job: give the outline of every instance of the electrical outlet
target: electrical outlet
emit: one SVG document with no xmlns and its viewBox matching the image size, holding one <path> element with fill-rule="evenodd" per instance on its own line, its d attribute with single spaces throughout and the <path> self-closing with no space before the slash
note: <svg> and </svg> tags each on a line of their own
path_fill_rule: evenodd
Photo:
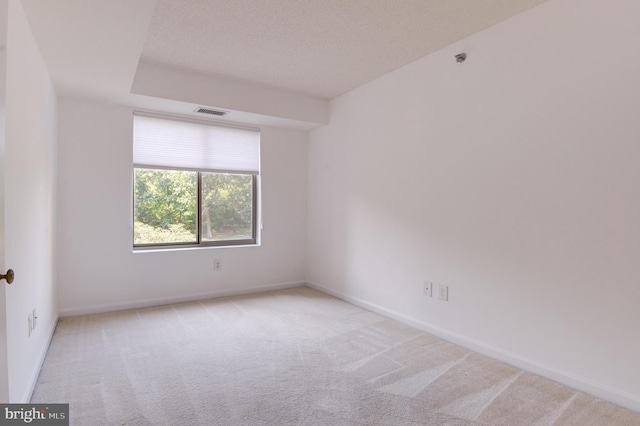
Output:
<svg viewBox="0 0 640 426">
<path fill-rule="evenodd" d="M 438 290 L 438 295 L 439 299 L 444 301 L 448 301 L 448 286 L 444 285 L 439 285 Z"/>
<path fill-rule="evenodd" d="M 215 259 L 214 262 L 214 271 L 220 271 L 221 269 L 221 260 L 219 259 Z"/>
<path fill-rule="evenodd" d="M 425 281 L 423 285 L 423 292 L 424 296 L 431 297 L 432 297 L 432 289 L 433 285 L 431 282 L 427 281 Z"/>
</svg>

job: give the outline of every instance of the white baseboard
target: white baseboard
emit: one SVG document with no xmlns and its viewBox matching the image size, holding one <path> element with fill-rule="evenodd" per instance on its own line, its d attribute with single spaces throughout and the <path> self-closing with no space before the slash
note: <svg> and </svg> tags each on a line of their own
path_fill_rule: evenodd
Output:
<svg viewBox="0 0 640 426">
<path fill-rule="evenodd" d="M 218 290 L 209 292 L 192 294 L 178 297 L 156 298 L 139 300 L 135 301 L 121 302 L 67 308 L 60 310 L 60 317 L 66 317 L 118 311 L 122 310 L 143 308 L 178 303 L 188 302 L 213 298 L 234 296 L 290 288 L 294 287 L 305 286 L 305 282 L 298 281 L 296 282 L 291 282 L 265 285 L 242 289 L 222 290 Z"/>
<path fill-rule="evenodd" d="M 45 342 L 40 349 L 38 356 L 37 361 L 29 377 L 26 390 L 24 395 L 21 401 L 28 403 L 31 399 L 43 364 L 54 333 L 60 316 L 56 316 L 52 324 L 47 331 L 47 334 Z"/>
<path fill-rule="evenodd" d="M 640 396 L 634 395 L 596 383 L 590 380 L 547 366 L 513 353 L 486 344 L 459 334 L 454 333 L 361 299 L 338 292 L 314 282 L 307 282 L 307 286 L 328 294 L 357 306 L 405 324 L 448 341 L 538 375 L 555 381 L 629 409 L 640 412 Z"/>
</svg>

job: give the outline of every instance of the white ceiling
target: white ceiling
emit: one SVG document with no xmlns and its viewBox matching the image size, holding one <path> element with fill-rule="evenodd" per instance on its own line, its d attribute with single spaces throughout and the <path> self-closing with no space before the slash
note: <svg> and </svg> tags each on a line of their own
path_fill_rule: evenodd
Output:
<svg viewBox="0 0 640 426">
<path fill-rule="evenodd" d="M 329 119 L 328 100 L 444 47 L 548 0 L 107 0 L 20 0 L 58 95 L 94 99 L 145 109 L 191 116 L 198 105 L 229 111 L 224 120 L 244 123 L 310 129 L 326 124 Z"/>
<path fill-rule="evenodd" d="M 547 0 L 179 0 L 157 0 L 142 53 L 142 61 L 278 88 L 326 99 L 330 99 L 426 55 L 500 22 Z"/>
<path fill-rule="evenodd" d="M 90 96 L 106 99 L 125 94 L 130 90 L 155 4 L 155 0 L 57 0 L 53 1 L 31 0 L 22 0 L 21 3 L 51 78 L 55 85 L 58 94 L 69 96 Z"/>
</svg>

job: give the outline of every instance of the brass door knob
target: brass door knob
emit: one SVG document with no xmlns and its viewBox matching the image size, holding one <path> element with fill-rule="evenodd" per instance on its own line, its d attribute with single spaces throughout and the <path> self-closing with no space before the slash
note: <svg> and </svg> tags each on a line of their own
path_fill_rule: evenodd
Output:
<svg viewBox="0 0 640 426">
<path fill-rule="evenodd" d="M 10 284 L 14 281 L 14 279 L 15 275 L 13 270 L 11 269 L 10 269 L 5 273 L 7 274 L 0 274 L 0 282 L 2 279 L 6 279 L 7 283 Z"/>
</svg>

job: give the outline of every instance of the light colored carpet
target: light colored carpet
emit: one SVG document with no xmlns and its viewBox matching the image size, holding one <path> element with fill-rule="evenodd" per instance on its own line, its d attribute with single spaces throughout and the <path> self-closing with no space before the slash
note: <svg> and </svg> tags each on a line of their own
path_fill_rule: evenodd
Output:
<svg viewBox="0 0 640 426">
<path fill-rule="evenodd" d="M 309 288 L 304 287 L 267 293 L 60 319 L 33 395 L 32 403 L 70 402 L 71 425 L 496 425 L 577 425 L 581 426 L 640 425 L 640 414 L 614 405 L 473 352 L 349 304 Z"/>
</svg>

